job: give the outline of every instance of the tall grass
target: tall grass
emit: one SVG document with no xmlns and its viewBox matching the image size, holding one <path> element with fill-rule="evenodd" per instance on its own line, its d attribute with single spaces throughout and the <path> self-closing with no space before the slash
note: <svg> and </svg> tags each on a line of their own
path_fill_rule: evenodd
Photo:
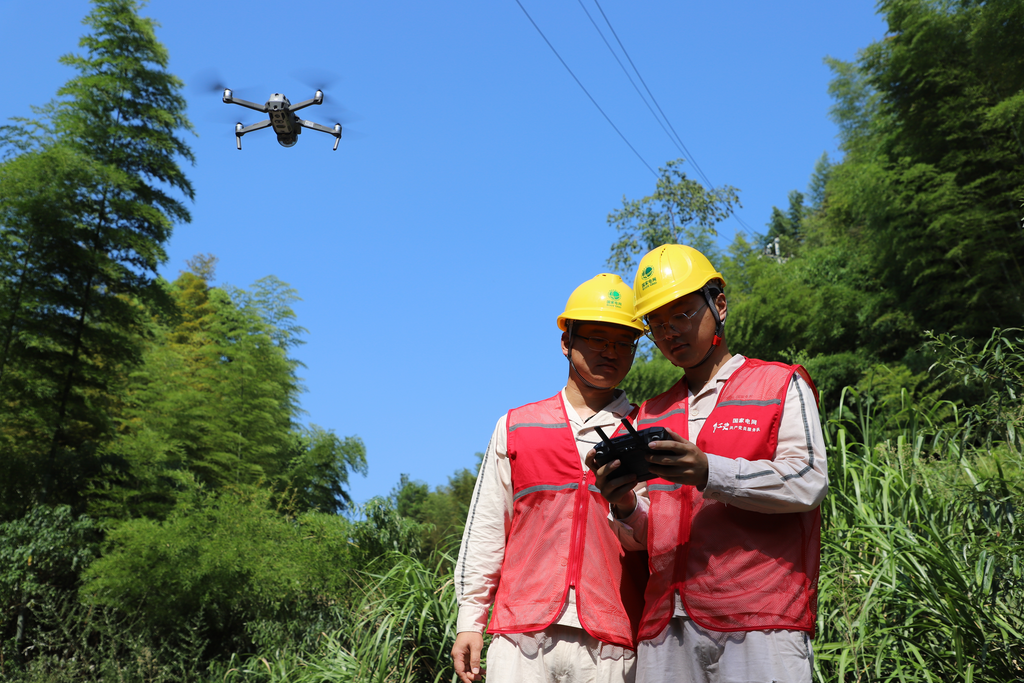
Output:
<svg viewBox="0 0 1024 683">
<path fill-rule="evenodd" d="M 821 681 L 1024 681 L 1024 538 L 1020 517 L 1024 495 L 1021 454 L 1012 441 L 974 440 L 968 425 L 922 425 L 920 419 L 884 433 L 875 427 L 875 407 L 867 397 L 846 391 L 837 414 L 827 425 L 830 491 L 823 506 L 822 563 L 815 674 Z"/>
<path fill-rule="evenodd" d="M 265 681 L 271 683 L 432 683 L 454 678 L 449 652 L 455 638 L 456 604 L 453 581 L 450 576 L 451 559 L 446 553 L 437 554 L 427 561 L 398 553 L 390 553 L 376 563 L 377 569 L 366 572 L 363 597 L 353 610 L 337 610 L 337 627 L 321 633 L 304 648 L 260 655 L 229 663 L 219 680 Z"/>
</svg>

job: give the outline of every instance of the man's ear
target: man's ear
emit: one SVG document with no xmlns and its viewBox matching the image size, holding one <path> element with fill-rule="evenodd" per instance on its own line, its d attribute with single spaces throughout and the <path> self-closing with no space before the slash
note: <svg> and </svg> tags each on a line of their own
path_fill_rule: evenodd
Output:
<svg viewBox="0 0 1024 683">
<path fill-rule="evenodd" d="M 569 344 L 570 340 L 570 331 L 564 331 L 561 336 L 561 345 L 563 356 L 567 358 L 569 357 L 570 348 Z"/>
<path fill-rule="evenodd" d="M 724 323 L 727 317 L 727 299 L 724 292 L 720 292 L 717 296 L 715 301 L 716 307 L 718 310 L 720 319 Z"/>
</svg>

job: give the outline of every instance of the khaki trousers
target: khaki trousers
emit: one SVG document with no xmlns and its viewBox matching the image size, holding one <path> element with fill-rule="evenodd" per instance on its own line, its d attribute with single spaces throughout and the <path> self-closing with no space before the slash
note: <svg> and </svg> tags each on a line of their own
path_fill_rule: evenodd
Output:
<svg viewBox="0 0 1024 683">
<path fill-rule="evenodd" d="M 495 635 L 487 651 L 485 683 L 634 683 L 636 658 L 633 651 L 600 642 L 582 629 L 567 626 L 553 625 L 543 631 L 532 633 Z"/>
</svg>

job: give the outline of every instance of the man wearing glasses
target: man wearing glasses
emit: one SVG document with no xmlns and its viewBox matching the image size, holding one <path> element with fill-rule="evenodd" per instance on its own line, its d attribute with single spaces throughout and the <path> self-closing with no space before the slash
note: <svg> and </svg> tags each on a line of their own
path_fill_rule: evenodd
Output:
<svg viewBox="0 0 1024 683">
<path fill-rule="evenodd" d="M 643 325 L 635 319 L 633 292 L 617 275 L 601 274 L 579 286 L 569 298 L 563 313 L 557 317 L 563 355 L 569 360 L 567 385 L 553 397 L 512 410 L 498 420 L 478 475 L 454 575 L 459 608 L 456 640 L 452 653 L 456 673 L 464 683 L 483 679 L 480 661 L 485 624 L 493 638 L 487 653 L 488 683 L 571 682 L 632 683 L 636 659 L 633 651 L 647 573 L 646 555 L 626 550 L 607 519 L 609 509 L 582 458 L 600 440 L 596 427 L 611 435 L 636 409 L 616 387 L 628 373 Z"/>
<path fill-rule="evenodd" d="M 657 454 L 646 456 L 657 479 L 647 481 L 648 497 L 634 504 L 634 475 L 617 475 L 614 461 L 596 470 L 598 486 L 632 536 L 619 534 L 626 548 L 647 548 L 651 570 L 638 637 L 636 683 L 667 681 L 721 683 L 764 681 L 810 682 L 820 549 L 820 504 L 827 490 L 827 469 L 815 387 L 803 368 L 730 355 L 723 333 L 728 310 L 723 277 L 700 252 L 684 245 L 665 245 L 642 258 L 635 278 L 636 314 L 661 352 L 685 374 L 669 391 L 642 404 L 637 427 L 664 426 L 673 439 L 651 443 Z M 587 454 L 588 466 L 594 467 L 593 454 Z"/>
</svg>

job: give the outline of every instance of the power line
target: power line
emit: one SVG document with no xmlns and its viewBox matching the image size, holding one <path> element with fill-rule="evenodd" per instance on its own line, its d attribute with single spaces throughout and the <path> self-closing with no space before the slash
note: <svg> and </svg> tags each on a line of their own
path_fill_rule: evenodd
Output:
<svg viewBox="0 0 1024 683">
<path fill-rule="evenodd" d="M 615 131 L 650 172 L 657 178 L 658 174 L 654 170 L 639 153 L 616 126 L 604 111 L 562 58 L 552 44 L 546 37 L 542 31 L 519 0 L 515 0 L 524 13 L 555 55 L 598 110 Z"/>
<path fill-rule="evenodd" d="M 714 185 L 700 167 L 696 160 L 686 147 L 681 138 L 678 134 L 668 118 L 664 113 L 662 109 L 633 61 L 629 55 L 621 40 L 619 38 L 611 23 L 600 4 L 598 0 L 594 0 L 595 5 L 596 5 L 605 21 L 630 64 L 642 84 L 661 115 L 675 136 L 674 142 L 678 141 L 677 147 L 681 147 L 682 151 L 684 151 L 687 159 L 693 166 L 700 176 L 708 186 L 708 187 L 713 189 Z M 747 231 L 751 231 L 750 227 L 733 211 L 732 215 Z M 584 6 L 584 10 L 587 14 L 588 18 L 591 16 Z M 598 30 L 599 34 L 604 38 L 603 34 Z M 621 67 L 621 63 L 616 55 L 616 60 L 618 60 Z M 582 0 L 578 0 L 582 7 Z M 645 103 L 647 104 L 646 100 L 641 96 Z M 606 40 L 605 43 L 611 49 Z M 631 77 L 629 82 L 633 83 Z M 594 23 L 592 18 L 590 22 Z M 594 28 L 597 28 L 596 23 Z M 635 83 L 633 88 L 636 88 Z"/>
<path fill-rule="evenodd" d="M 676 140 L 669 132 L 662 120 L 655 112 L 632 78 L 629 72 L 624 65 L 587 9 L 582 0 L 577 0 L 581 7 L 611 53 L 616 60 L 623 72 L 654 118 L 670 140 L 682 154 L 684 151 Z"/>
<path fill-rule="evenodd" d="M 594 0 L 595 4 L 599 10 L 621 49 L 653 102 L 675 136 L 679 146 L 684 151 L 687 158 L 697 171 L 702 179 L 707 183 L 710 188 L 714 186 L 699 166 L 693 156 L 689 151 L 665 114 L 628 53 L 598 1 Z"/>
</svg>

